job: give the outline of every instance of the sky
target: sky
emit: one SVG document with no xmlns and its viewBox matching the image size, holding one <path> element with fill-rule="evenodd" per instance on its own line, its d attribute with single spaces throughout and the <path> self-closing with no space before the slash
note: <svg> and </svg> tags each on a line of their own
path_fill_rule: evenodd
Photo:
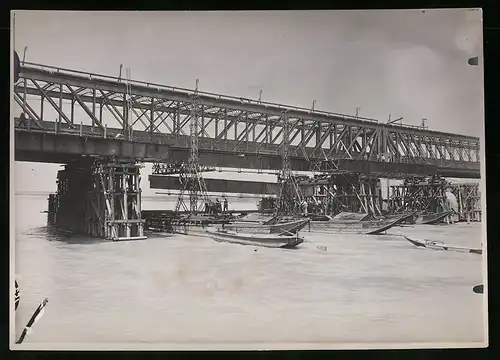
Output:
<svg viewBox="0 0 500 360">
<path fill-rule="evenodd" d="M 28 46 L 26 61 L 109 75 L 118 76 L 120 63 L 130 68 L 133 79 L 193 89 L 196 79 L 200 79 L 199 90 L 256 99 L 262 89 L 262 100 L 310 108 L 316 99 L 315 109 L 354 115 L 358 106 L 360 115 L 385 121 L 391 113 L 392 118 L 403 117 L 406 124 L 418 125 L 424 117 L 430 129 L 481 137 L 483 130 L 483 76 L 481 67 L 472 67 L 467 64 L 468 57 L 482 56 L 482 12 L 459 9 L 446 10 L 348 11 L 224 12 L 83 12 L 16 11 L 15 46 L 19 54 Z M 55 189 L 55 176 L 58 166 L 32 163 L 16 163 L 16 191 Z"/>
</svg>

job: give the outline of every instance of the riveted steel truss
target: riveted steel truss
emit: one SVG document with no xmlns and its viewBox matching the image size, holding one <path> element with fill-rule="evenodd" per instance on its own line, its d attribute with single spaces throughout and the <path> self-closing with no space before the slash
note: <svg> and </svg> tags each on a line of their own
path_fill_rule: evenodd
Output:
<svg viewBox="0 0 500 360">
<path fill-rule="evenodd" d="M 329 159 L 344 159 L 431 165 L 460 168 L 479 163 L 479 138 L 432 131 L 406 125 L 380 123 L 374 120 L 318 111 L 208 93 L 199 91 L 199 150 L 251 154 L 265 154 L 278 155 L 283 141 L 284 125 L 281 114 L 286 108 L 289 127 L 289 156 L 308 160 Z M 121 79 L 27 63 L 21 70 L 20 79 L 14 89 L 14 98 L 28 120 L 28 125 L 34 131 L 48 131 L 55 128 L 46 124 L 56 122 L 56 131 L 74 132 L 83 131 L 86 135 L 103 136 L 111 134 L 135 141 L 155 142 L 159 139 L 172 146 L 186 149 L 190 147 L 189 125 L 192 114 L 191 107 L 193 90 L 182 89 L 135 81 L 130 81 L 129 90 Z M 47 117 L 48 108 L 54 116 Z M 16 127 L 28 126 L 19 122 Z"/>
</svg>

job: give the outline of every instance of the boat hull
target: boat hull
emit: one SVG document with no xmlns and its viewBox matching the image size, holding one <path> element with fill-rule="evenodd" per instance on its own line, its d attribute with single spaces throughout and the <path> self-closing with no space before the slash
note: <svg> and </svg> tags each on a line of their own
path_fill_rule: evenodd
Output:
<svg viewBox="0 0 500 360">
<path fill-rule="evenodd" d="M 352 221 L 348 220 L 343 222 L 339 220 L 336 221 L 310 222 L 309 232 L 326 233 L 345 233 L 360 234 L 375 235 L 380 234 L 399 224 L 405 217 L 395 219 L 387 220 L 365 221 Z"/>
<path fill-rule="evenodd" d="M 213 240 L 223 242 L 245 245 L 249 245 L 273 248 L 294 248 L 303 242 L 303 238 L 296 236 L 283 236 L 269 235 L 247 234 L 218 229 L 206 229 L 206 231 Z"/>
<path fill-rule="evenodd" d="M 452 246 L 444 244 L 434 241 L 425 240 L 425 241 L 418 240 L 407 238 L 409 237 L 404 236 L 407 241 L 418 247 L 426 248 L 434 250 L 445 251 L 452 251 L 459 252 L 472 253 L 482 255 L 482 249 L 478 248 L 472 248 L 456 246 Z"/>
<path fill-rule="evenodd" d="M 299 231 L 305 227 L 308 222 L 307 218 L 302 220 L 293 221 L 285 223 L 280 223 L 273 225 L 266 225 L 258 223 L 250 222 L 245 222 L 241 221 L 233 222 L 224 226 L 225 229 L 232 231 L 246 233 L 269 234 L 283 234 L 287 235 L 291 234 L 295 234 Z"/>
<path fill-rule="evenodd" d="M 438 213 L 426 214 L 422 214 L 416 217 L 415 222 L 415 224 L 420 224 L 431 225 L 436 224 L 444 220 L 445 218 L 453 213 L 453 211 L 445 211 Z"/>
<path fill-rule="evenodd" d="M 357 221 L 361 221 L 365 220 L 368 216 L 370 214 L 366 213 L 358 213 L 346 212 L 342 212 L 333 217 L 334 220 L 341 220 L 339 221 L 346 220 Z"/>
</svg>

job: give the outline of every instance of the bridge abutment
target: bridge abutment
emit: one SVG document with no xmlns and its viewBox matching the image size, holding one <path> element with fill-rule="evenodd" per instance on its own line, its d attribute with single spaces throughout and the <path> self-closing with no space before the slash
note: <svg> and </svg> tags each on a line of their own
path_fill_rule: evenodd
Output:
<svg viewBox="0 0 500 360">
<path fill-rule="evenodd" d="M 48 224 L 58 229 L 75 233 L 112 240 L 131 240 L 144 239 L 144 221 L 141 216 L 140 164 L 130 159 L 122 160 L 115 158 L 102 158 L 95 160 L 88 160 L 83 158 L 79 161 L 67 164 L 64 169 L 58 172 L 58 185 L 56 194 L 49 195 L 48 214 Z"/>
</svg>

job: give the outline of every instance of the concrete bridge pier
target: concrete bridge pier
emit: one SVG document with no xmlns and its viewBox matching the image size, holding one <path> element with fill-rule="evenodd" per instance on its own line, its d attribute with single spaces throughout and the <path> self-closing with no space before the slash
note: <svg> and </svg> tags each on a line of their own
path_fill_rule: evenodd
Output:
<svg viewBox="0 0 500 360">
<path fill-rule="evenodd" d="M 112 240 L 129 240 L 144 239 L 144 221 L 141 217 L 140 165 L 130 159 L 104 158 L 95 160 L 82 157 L 80 160 L 67 164 L 64 169 L 59 171 L 57 178 L 58 185 L 56 194 L 49 195 L 48 214 L 48 223 L 58 229 L 75 233 Z"/>
</svg>

